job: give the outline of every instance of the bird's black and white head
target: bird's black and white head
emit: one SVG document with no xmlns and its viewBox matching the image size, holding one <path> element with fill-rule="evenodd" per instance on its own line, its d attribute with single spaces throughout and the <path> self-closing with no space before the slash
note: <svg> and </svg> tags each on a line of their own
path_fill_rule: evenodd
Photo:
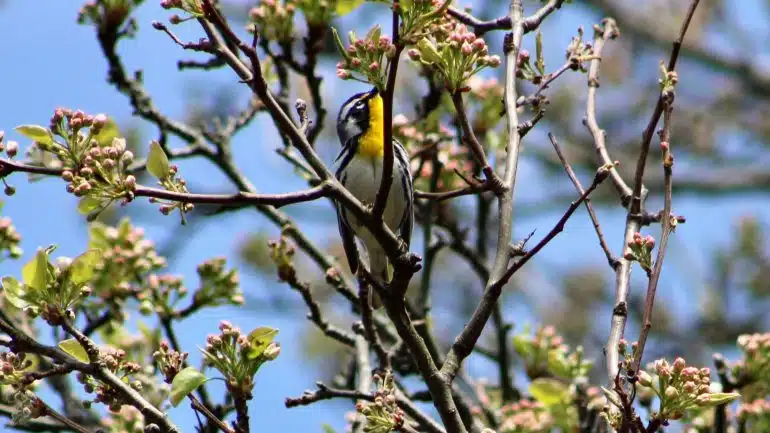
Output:
<svg viewBox="0 0 770 433">
<path fill-rule="evenodd" d="M 376 87 L 369 91 L 356 94 L 351 97 L 342 105 L 338 114 L 337 125 L 337 131 L 340 141 L 343 145 L 350 139 L 364 133 L 371 127 L 373 122 L 377 122 L 381 115 L 382 100 Z"/>
</svg>

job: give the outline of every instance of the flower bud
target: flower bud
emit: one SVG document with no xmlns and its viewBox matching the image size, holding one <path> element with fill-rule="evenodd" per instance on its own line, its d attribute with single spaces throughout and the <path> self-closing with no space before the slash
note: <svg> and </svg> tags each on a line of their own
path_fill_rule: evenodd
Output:
<svg viewBox="0 0 770 433">
<path fill-rule="evenodd" d="M 492 55 L 487 58 L 487 63 L 492 67 L 496 67 L 500 66 L 501 62 L 500 56 L 496 55 Z"/>
<path fill-rule="evenodd" d="M 343 80 L 347 80 L 351 78 L 352 74 L 348 70 L 342 69 L 338 69 L 336 73 L 337 77 Z"/>
<path fill-rule="evenodd" d="M 370 71 L 375 72 L 380 69 L 380 67 L 379 62 L 374 61 L 368 67 Z"/>
<path fill-rule="evenodd" d="M 674 399 L 678 397 L 679 395 L 679 391 L 675 388 L 672 386 L 668 386 L 665 390 L 665 394 L 666 398 L 670 399 Z"/>
<path fill-rule="evenodd" d="M 471 54 L 472 54 L 473 50 L 472 46 L 467 42 L 464 42 L 462 45 L 461 50 L 462 54 L 467 56 Z"/>
<path fill-rule="evenodd" d="M 407 53 L 410 59 L 414 61 L 419 61 L 421 56 L 420 57 L 420 52 L 416 49 L 412 48 L 407 51 Z"/>
<path fill-rule="evenodd" d="M 18 143 L 12 140 L 7 143 L 6 147 L 6 151 L 7 155 L 11 158 L 13 158 L 17 155 L 18 151 Z"/>
<path fill-rule="evenodd" d="M 136 180 L 135 176 L 131 175 L 129 175 L 124 179 L 124 184 L 127 188 L 131 190 L 135 189 L 136 185 Z"/>
<path fill-rule="evenodd" d="M 642 370 L 637 374 L 639 384 L 643 386 L 648 387 L 650 386 L 652 382 L 652 378 L 651 377 L 646 371 Z"/>
<path fill-rule="evenodd" d="M 677 358 L 676 358 L 673 364 L 673 369 L 675 373 L 679 373 L 685 368 L 686 364 L 686 363 L 684 359 L 680 357 L 679 357 Z"/>
</svg>

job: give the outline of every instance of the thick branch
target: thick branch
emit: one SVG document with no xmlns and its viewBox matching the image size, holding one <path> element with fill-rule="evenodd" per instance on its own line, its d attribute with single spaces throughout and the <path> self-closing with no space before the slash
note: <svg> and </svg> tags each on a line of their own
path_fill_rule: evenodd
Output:
<svg viewBox="0 0 770 433">
<path fill-rule="evenodd" d="M 505 41 L 506 63 L 505 100 L 508 134 L 507 155 L 503 180 L 503 193 L 498 196 L 498 219 L 499 223 L 497 249 L 493 267 L 483 295 L 468 323 L 455 341 L 448 354 L 441 372 L 451 379 L 455 376 L 464 358 L 468 356 L 479 337 L 494 308 L 501 293 L 502 286 L 495 283 L 504 276 L 510 259 L 509 247 L 512 234 L 513 204 L 513 195 L 520 148 L 520 136 L 518 132 L 518 116 L 516 108 L 517 95 L 516 80 L 517 61 L 524 31 L 521 0 L 512 0 L 509 13 L 513 31 L 507 36 Z"/>
</svg>

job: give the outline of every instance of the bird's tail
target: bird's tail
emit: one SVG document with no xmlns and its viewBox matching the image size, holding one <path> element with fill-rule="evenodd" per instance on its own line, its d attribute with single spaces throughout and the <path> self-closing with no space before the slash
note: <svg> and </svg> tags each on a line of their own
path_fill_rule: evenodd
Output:
<svg viewBox="0 0 770 433">
<path fill-rule="evenodd" d="M 374 280 L 382 286 L 385 287 L 390 280 L 390 268 L 388 259 L 386 253 L 376 241 L 371 245 L 367 245 L 367 251 L 369 259 L 369 270 Z M 378 309 L 382 307 L 382 302 L 376 289 L 371 288 L 370 293 L 370 303 L 374 309 Z"/>
</svg>

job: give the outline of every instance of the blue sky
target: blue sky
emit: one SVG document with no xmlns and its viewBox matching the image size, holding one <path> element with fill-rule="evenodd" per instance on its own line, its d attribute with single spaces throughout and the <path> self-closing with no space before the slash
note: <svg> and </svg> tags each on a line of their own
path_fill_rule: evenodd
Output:
<svg viewBox="0 0 770 433">
<path fill-rule="evenodd" d="M 46 124 L 55 107 L 66 106 L 92 113 L 107 113 L 123 124 L 140 124 L 146 140 L 156 133 L 153 127 L 133 119 L 128 101 L 105 82 L 106 64 L 99 51 L 92 28 L 74 23 L 80 2 L 30 2 L 9 0 L 0 11 L 0 50 L 4 77 L 0 82 L 0 129 L 5 130 L 7 139 L 18 139 L 24 149 L 28 143 L 10 130 L 17 125 L 31 123 Z M 202 313 L 179 327 L 182 345 L 192 351 L 225 318 L 245 330 L 264 325 L 280 328 L 281 355 L 277 361 L 265 366 L 256 379 L 257 387 L 252 405 L 252 423 L 261 431 L 319 431 L 323 421 L 341 429 L 345 404 L 321 403 L 308 408 L 284 409 L 283 399 L 313 387 L 318 377 L 314 368 L 303 361 L 301 338 L 305 329 L 304 313 L 299 308 L 295 317 L 271 313 L 268 308 L 222 308 Z M 661 302 L 687 303 L 697 286 L 691 275 L 705 275 L 709 266 L 704 252 L 728 241 L 729 231 L 725 223 L 743 215 L 757 215 L 762 222 L 770 218 L 770 207 L 748 195 L 699 204 L 698 197 L 679 197 L 675 210 L 688 216 L 687 224 L 679 228 L 672 240 L 660 292 Z M 136 13 L 140 29 L 137 39 L 122 42 L 119 50 L 128 70 L 144 69 L 145 84 L 161 111 L 175 118 L 183 118 L 185 91 L 194 86 L 234 85 L 242 104 L 249 98 L 245 87 L 237 87 L 236 77 L 229 71 L 178 73 L 175 61 L 187 56 L 163 34 L 150 27 L 151 20 L 165 20 L 169 13 L 159 8 L 156 1 L 149 1 Z M 75 213 L 76 199 L 64 192 L 64 183 L 54 179 L 29 184 L 24 175 L 14 175 L 9 180 L 17 189 L 17 196 L 6 198 L 3 214 L 11 217 L 24 239 L 25 262 L 39 245 L 59 244 L 58 254 L 73 256 L 85 250 L 87 229 L 83 217 Z M 175 258 L 171 271 L 185 276 L 189 286 L 195 285 L 195 265 L 210 257 L 222 255 L 237 263 L 236 246 L 246 234 L 263 229 L 274 238 L 279 230 L 255 212 L 247 211 L 225 216 L 213 224 L 178 230 L 176 218 L 149 218 L 146 225 L 147 236 L 161 245 L 173 232 L 190 239 Z M 302 188 L 303 182 L 287 174 L 292 171 L 272 150 L 281 144 L 275 138 L 273 125 L 261 118 L 234 141 L 235 159 L 260 191 L 279 192 Z M 604 263 L 586 213 L 581 210 L 568 224 L 566 233 L 552 243 L 525 271 L 537 287 L 558 283 L 562 273 L 576 265 Z M 554 49 L 548 52 L 555 59 L 563 59 L 562 49 L 579 23 L 589 28 L 597 18 L 569 6 L 547 23 L 546 32 Z M 286 210 L 293 215 L 319 214 L 299 222 L 313 238 L 323 241 L 334 233 L 333 216 L 326 202 Z M 228 187 L 223 177 L 204 162 L 180 163 L 182 175 L 193 185 L 204 185 L 210 190 Z M 543 191 L 536 182 L 538 171 L 526 165 L 520 168 L 517 199 L 526 204 L 538 199 Z M 560 211 L 517 220 L 516 234 L 520 236 L 537 227 L 536 237 L 544 235 L 561 215 Z M 265 298 L 269 290 L 289 290 L 270 277 L 264 279 L 245 274 L 242 288 L 254 299 Z M 605 233 L 614 251 L 620 248 L 622 222 L 626 216 L 618 210 L 602 210 L 599 215 L 605 227 L 616 228 Z M 324 88 L 332 117 L 336 112 L 342 97 L 356 89 L 329 76 Z M 190 432 L 194 421 L 186 407 L 172 410 L 171 417 Z M 174 29 L 182 39 L 197 40 L 202 34 L 194 22 Z M 532 312 L 518 306 L 507 311 L 509 318 L 533 320 Z M 19 262 L 0 262 L 0 275 L 19 274 Z M 365 31 L 365 23 L 353 17 L 339 22 L 345 32 L 355 23 L 359 32 Z M 473 373 L 489 371 L 484 361 L 470 360 L 469 367 Z M 447 312 L 437 311 L 435 319 L 439 324 L 448 319 Z M 151 208 L 146 202 L 139 200 L 131 206 Z M 609 324 L 609 317 L 596 317 L 600 322 Z M 366 5 L 371 12 L 381 5 Z M 694 310 L 681 310 L 683 317 Z M 651 80 L 658 70 L 649 70 Z"/>
</svg>

